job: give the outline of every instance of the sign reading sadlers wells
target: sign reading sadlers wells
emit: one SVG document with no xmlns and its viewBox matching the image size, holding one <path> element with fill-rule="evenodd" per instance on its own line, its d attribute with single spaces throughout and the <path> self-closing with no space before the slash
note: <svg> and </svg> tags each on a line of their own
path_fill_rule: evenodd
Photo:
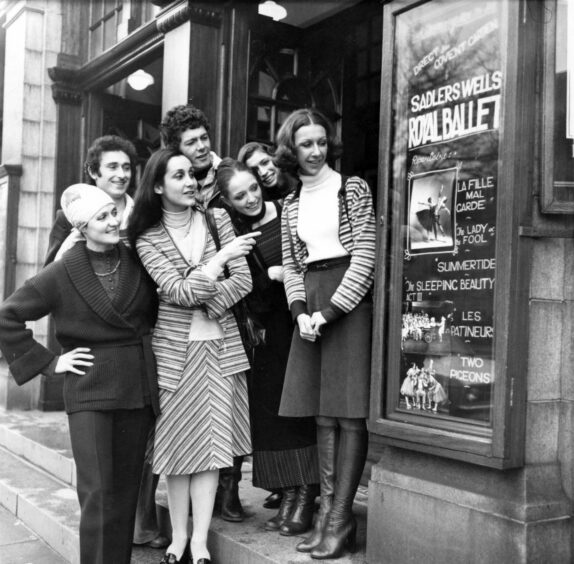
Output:
<svg viewBox="0 0 574 564">
<path fill-rule="evenodd" d="M 485 425 L 491 422 L 493 389 L 495 382 L 493 311 L 496 270 L 495 242 L 497 221 L 505 220 L 496 216 L 499 136 L 504 78 L 500 63 L 499 20 L 496 2 L 478 3 L 467 0 L 458 2 L 445 2 L 439 10 L 436 3 L 424 5 L 398 18 L 396 32 L 394 164 L 404 168 L 400 185 L 394 188 L 403 192 L 402 203 L 402 312 L 392 331 L 397 339 L 400 330 L 401 363 L 398 378 L 398 409 L 438 418 L 459 418 Z"/>
</svg>

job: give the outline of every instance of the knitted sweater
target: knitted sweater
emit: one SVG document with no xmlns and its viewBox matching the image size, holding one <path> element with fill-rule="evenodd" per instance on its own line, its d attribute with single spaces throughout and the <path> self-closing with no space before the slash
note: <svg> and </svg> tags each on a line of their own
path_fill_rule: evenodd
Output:
<svg viewBox="0 0 574 564">
<path fill-rule="evenodd" d="M 351 177 L 346 180 L 344 190 L 339 190 L 339 238 L 342 245 L 350 255 L 350 264 L 341 282 L 330 300 L 330 306 L 321 312 L 328 323 L 353 310 L 361 301 L 372 287 L 375 263 L 375 243 L 376 236 L 374 212 L 370 190 L 366 182 L 358 177 Z M 282 218 L 282 238 L 283 264 L 285 271 L 284 283 L 288 301 L 294 319 L 301 313 L 314 313 L 307 311 L 304 278 L 307 269 L 306 262 L 308 255 L 306 247 L 299 237 L 297 231 L 301 183 L 296 190 L 287 196 L 284 202 Z"/>
<path fill-rule="evenodd" d="M 157 290 L 147 274 L 124 245 L 120 243 L 120 278 L 115 298 L 112 302 L 91 268 L 85 244 L 79 242 L 60 259 L 29 280 L 0 306 L 0 347 L 18 384 L 22 384 L 39 374 L 51 364 L 56 355 L 35 340 L 31 330 L 26 328 L 26 323 L 53 314 L 57 339 L 65 351 L 80 347 L 89 347 L 94 357 L 94 364 L 83 377 L 67 372 L 64 385 L 64 402 L 68 413 L 82 410 L 129 409 L 143 406 L 147 395 L 157 412 L 159 408 L 157 398 L 157 379 L 151 346 L 151 332 L 157 313 Z"/>
</svg>

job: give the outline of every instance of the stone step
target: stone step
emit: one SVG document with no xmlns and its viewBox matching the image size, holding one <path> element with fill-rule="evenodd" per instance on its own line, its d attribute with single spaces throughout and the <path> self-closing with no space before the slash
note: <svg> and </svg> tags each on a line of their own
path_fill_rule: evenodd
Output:
<svg viewBox="0 0 574 564">
<path fill-rule="evenodd" d="M 0 503 L 17 517 L 60 555 L 72 564 L 79 564 L 78 543 L 79 510 L 76 493 L 73 487 L 28 463 L 21 457 L 14 455 L 4 448 L 0 448 Z"/>
<path fill-rule="evenodd" d="M 75 490 L 75 468 L 70 446 L 66 415 L 60 412 L 26 412 L 0 411 L 0 503 L 5 506 L 72 564 L 78 563 L 78 530 L 79 510 Z M 264 524 L 276 511 L 263 508 L 262 504 L 268 492 L 251 486 L 251 465 L 247 461 L 243 466 L 243 478 L 240 484 L 240 497 L 248 517 L 243 523 L 228 523 L 215 515 L 211 524 L 209 546 L 214 564 L 294 564 L 311 562 L 310 557 L 295 550 L 299 537 L 287 537 L 265 531 Z M 339 564 L 365 564 L 366 524 L 366 490 L 360 489 L 355 505 L 358 522 L 358 539 L 359 551 L 352 555 L 347 555 L 337 560 Z M 159 524 L 168 535 L 170 526 L 164 482 L 160 480 L 157 496 Z M 156 564 L 161 559 L 162 551 L 137 547 L 132 554 L 132 564 Z"/>
</svg>

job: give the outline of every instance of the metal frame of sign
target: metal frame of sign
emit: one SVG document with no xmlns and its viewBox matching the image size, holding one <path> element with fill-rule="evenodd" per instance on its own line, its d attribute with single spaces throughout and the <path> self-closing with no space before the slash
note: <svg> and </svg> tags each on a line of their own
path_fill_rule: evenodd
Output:
<svg viewBox="0 0 574 564">
<path fill-rule="evenodd" d="M 395 108 L 395 72 L 405 51 L 397 50 L 397 19 L 411 10 L 427 15 L 432 8 L 447 15 L 453 6 L 453 22 L 464 9 L 474 9 L 472 0 L 394 0 L 384 6 L 378 213 L 379 219 L 378 245 L 379 255 L 376 272 L 371 401 L 369 428 L 383 443 L 496 468 L 518 467 L 523 464 L 528 331 L 528 273 L 529 241 L 519 237 L 519 226 L 528 212 L 526 192 L 531 174 L 523 159 L 528 160 L 531 149 L 524 138 L 530 127 L 516 110 L 532 95 L 533 72 L 519 55 L 522 42 L 526 42 L 520 3 L 510 0 L 494 0 L 494 24 L 476 25 L 477 33 L 496 33 L 499 70 L 489 69 L 475 90 L 481 94 L 463 101 L 442 112 L 445 105 L 435 92 L 427 95 L 431 110 L 439 113 L 428 118 L 427 142 L 439 151 L 453 150 L 440 162 L 416 167 L 407 152 L 422 140 L 412 141 L 408 128 L 414 111 L 409 97 L 416 65 L 405 92 L 401 91 Z M 493 373 L 488 416 L 484 420 L 453 416 L 440 403 L 446 395 L 433 395 L 424 408 L 408 401 L 401 395 L 406 374 L 423 374 L 427 387 L 435 388 L 439 362 L 454 355 L 441 353 L 442 340 L 453 320 L 478 314 L 465 311 L 466 288 L 472 288 L 474 304 L 485 300 L 483 311 L 490 312 L 489 328 L 464 328 L 489 335 L 474 348 L 491 351 L 473 361 L 487 363 Z M 484 123 L 479 135 L 495 135 L 495 154 L 489 153 L 482 179 L 477 179 L 495 195 L 475 193 L 476 201 L 492 208 L 482 216 L 464 212 L 464 203 L 473 201 L 463 193 L 465 178 L 481 176 L 480 145 L 471 160 L 473 131 L 458 124 L 464 160 L 456 157 L 457 137 L 450 130 L 447 144 L 445 120 L 458 111 L 467 113 L 467 124 L 474 123 L 480 130 L 479 112 Z M 454 263 L 467 257 L 478 259 L 468 267 L 492 269 L 471 279 L 446 282 L 437 269 L 429 281 L 423 275 L 416 284 L 406 276 L 412 257 L 426 268 L 433 268 L 439 259 Z M 420 59 L 420 69 L 443 55 L 447 61 L 449 54 L 443 44 L 445 34 L 439 19 L 437 25 L 437 46 L 430 51 L 431 40 L 415 52 L 428 54 Z M 405 354 L 405 340 L 411 339 L 405 326 L 405 310 L 426 324 L 422 333 L 408 344 L 416 356 Z M 472 41 L 465 34 L 452 52 L 462 56 Z M 485 235 L 478 243 L 462 236 L 479 231 Z M 404 34 L 412 42 L 418 41 L 420 28 Z M 452 85 L 458 80 L 454 72 L 440 83 Z M 434 353 L 418 353 L 426 340 Z M 426 86 L 431 92 L 433 73 L 429 71 Z M 449 213 L 436 212 L 441 201 Z M 444 294 L 430 291 L 437 287 L 446 288 Z M 407 293 L 406 284 L 421 293 Z M 428 221 L 427 205 L 436 226 Z M 407 363 L 414 358 L 420 354 L 420 362 Z M 468 69 L 461 64 L 459 77 Z M 485 92 L 489 79 L 491 92 Z"/>
<path fill-rule="evenodd" d="M 574 167 L 574 2 L 570 0 L 566 12 L 566 17 L 558 17 L 558 0 L 544 0 L 544 35 L 543 39 L 544 53 L 543 69 L 542 136 L 541 179 L 542 185 L 540 205 L 542 213 L 555 214 L 574 214 L 574 179 L 572 174 L 564 174 L 564 169 L 571 171 Z M 565 78 L 558 83 L 556 63 L 557 45 L 560 37 L 566 44 L 561 46 L 564 50 L 565 62 Z M 559 33 L 555 26 L 563 24 L 567 26 L 565 32 Z M 558 93 L 565 98 L 557 103 Z"/>
</svg>

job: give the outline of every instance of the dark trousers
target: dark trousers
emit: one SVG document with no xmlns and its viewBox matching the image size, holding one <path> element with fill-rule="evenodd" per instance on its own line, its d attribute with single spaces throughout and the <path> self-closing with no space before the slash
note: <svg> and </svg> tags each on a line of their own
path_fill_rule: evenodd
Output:
<svg viewBox="0 0 574 564">
<path fill-rule="evenodd" d="M 140 409 L 100 411 L 83 411 L 68 414 L 72 448 L 77 470 L 77 492 L 81 510 L 80 523 L 80 564 L 130 564 L 136 506 L 148 434 L 153 421 L 153 413 L 150 407 Z"/>
</svg>

